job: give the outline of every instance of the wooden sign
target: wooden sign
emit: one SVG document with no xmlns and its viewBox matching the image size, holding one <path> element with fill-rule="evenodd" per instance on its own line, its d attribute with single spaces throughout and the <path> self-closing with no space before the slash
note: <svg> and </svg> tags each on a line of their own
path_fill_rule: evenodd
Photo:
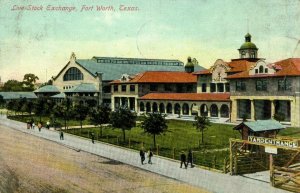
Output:
<svg viewBox="0 0 300 193">
<path fill-rule="evenodd" d="M 293 148 L 297 148 L 298 146 L 298 141 L 294 140 L 287 140 L 272 138 L 268 138 L 252 136 L 248 136 L 248 141 L 261 144 L 270 145 L 285 147 Z"/>
</svg>

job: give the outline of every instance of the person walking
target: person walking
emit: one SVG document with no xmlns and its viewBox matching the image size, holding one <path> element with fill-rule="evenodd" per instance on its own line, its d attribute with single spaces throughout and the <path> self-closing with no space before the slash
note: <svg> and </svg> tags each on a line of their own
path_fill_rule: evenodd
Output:
<svg viewBox="0 0 300 193">
<path fill-rule="evenodd" d="M 91 134 L 91 138 L 93 145 L 94 143 L 95 136 L 93 132 Z"/>
<path fill-rule="evenodd" d="M 141 163 L 143 166 L 145 159 L 145 153 L 143 149 L 141 149 L 140 152 Z"/>
<path fill-rule="evenodd" d="M 38 128 L 39 132 L 41 132 L 42 124 L 41 122 L 38 122 Z"/>
<path fill-rule="evenodd" d="M 187 167 L 189 163 L 191 164 L 191 168 L 195 167 L 193 165 L 193 155 L 191 149 L 190 149 L 188 153 L 187 160 Z"/>
<path fill-rule="evenodd" d="M 152 153 L 151 147 L 148 152 L 148 164 L 152 164 L 152 160 L 151 160 L 153 156 L 153 151 Z"/>
<path fill-rule="evenodd" d="M 33 131 L 35 128 L 35 123 L 33 121 L 32 126 Z"/>
<path fill-rule="evenodd" d="M 187 169 L 186 158 L 186 156 L 184 152 L 182 150 L 180 157 L 181 162 L 180 167 L 181 169 L 183 164 L 184 164 L 185 168 L 186 169 Z"/>
<path fill-rule="evenodd" d="M 46 128 L 49 129 L 50 129 L 50 123 L 49 119 L 46 123 Z"/>
<path fill-rule="evenodd" d="M 64 135 L 63 131 L 60 131 L 60 140 L 64 140 Z"/>
</svg>

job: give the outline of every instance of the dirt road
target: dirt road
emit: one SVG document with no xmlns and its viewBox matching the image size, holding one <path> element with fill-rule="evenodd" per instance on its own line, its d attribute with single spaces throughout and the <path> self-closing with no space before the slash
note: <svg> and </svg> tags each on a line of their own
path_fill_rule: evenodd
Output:
<svg viewBox="0 0 300 193">
<path fill-rule="evenodd" d="M 58 144 L 23 133 L 16 131 L 1 125 L 0 128 L 0 193 L 10 193 L 21 192 L 19 193 L 41 192 L 45 193 L 50 192 L 78 192 L 82 193 L 91 192 L 100 193 L 104 192 L 111 193 L 115 192 L 126 193 L 132 192 L 137 193 L 182 193 L 186 192 L 191 193 L 200 193 L 207 192 L 195 187 L 167 178 L 148 172 L 117 162 L 87 153 L 74 151 Z"/>
</svg>

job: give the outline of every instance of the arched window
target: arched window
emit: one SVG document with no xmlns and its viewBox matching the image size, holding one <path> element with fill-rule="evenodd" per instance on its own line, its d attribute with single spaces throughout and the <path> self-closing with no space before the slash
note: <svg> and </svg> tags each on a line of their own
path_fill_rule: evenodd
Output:
<svg viewBox="0 0 300 193">
<path fill-rule="evenodd" d="M 148 101 L 146 104 L 146 110 L 147 114 L 149 112 L 151 112 L 151 105 Z"/>
<path fill-rule="evenodd" d="M 212 104 L 210 110 L 211 116 L 212 117 L 218 117 L 218 109 L 217 105 L 213 104 L 213 106 Z"/>
<path fill-rule="evenodd" d="M 154 112 L 158 112 L 158 106 L 156 102 L 154 102 L 152 106 L 152 111 Z"/>
<path fill-rule="evenodd" d="M 208 108 L 206 104 L 202 104 L 200 108 L 200 115 L 203 116 L 208 116 Z"/>
<path fill-rule="evenodd" d="M 64 81 L 79 80 L 83 80 L 83 74 L 78 68 L 72 67 L 68 69 L 64 75 L 63 79 Z"/>
<path fill-rule="evenodd" d="M 172 114 L 172 108 L 173 108 L 171 103 L 168 103 L 167 106 L 167 113 Z"/>
<path fill-rule="evenodd" d="M 159 112 L 161 113 L 165 113 L 165 105 L 162 103 L 160 103 L 159 108 Z"/>
<path fill-rule="evenodd" d="M 229 116 L 229 107 L 227 105 L 223 104 L 221 107 L 220 111 L 221 115 L 221 117 L 228 118 Z"/>
<path fill-rule="evenodd" d="M 184 103 L 182 107 L 183 111 L 184 116 L 185 115 L 189 115 L 189 105 L 186 103 Z"/>
<path fill-rule="evenodd" d="M 262 65 L 259 67 L 259 73 L 263 73 L 264 71 L 264 69 Z"/>
<path fill-rule="evenodd" d="M 181 115 L 180 114 L 180 108 L 181 108 L 179 104 L 177 102 L 174 107 L 174 110 L 175 114 Z"/>
</svg>

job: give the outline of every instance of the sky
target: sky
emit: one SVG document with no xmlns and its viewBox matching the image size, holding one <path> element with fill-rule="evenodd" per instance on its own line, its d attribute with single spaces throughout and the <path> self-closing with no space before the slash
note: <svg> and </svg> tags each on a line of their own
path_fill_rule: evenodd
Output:
<svg viewBox="0 0 300 193">
<path fill-rule="evenodd" d="M 0 74 L 2 82 L 12 79 L 22 80 L 25 73 L 33 73 L 40 78 L 39 82 L 44 82 L 57 74 L 68 62 L 72 52 L 75 52 L 77 59 L 88 59 L 94 56 L 115 57 L 151 58 L 166 59 L 178 59 L 185 62 L 188 56 L 196 58 L 201 66 L 208 68 L 219 58 L 228 61 L 238 57 L 238 49 L 244 41 L 244 36 L 248 31 L 252 36 L 252 40 L 259 49 L 258 56 L 272 62 L 293 57 L 300 57 L 300 46 L 296 47 L 300 37 L 300 0 L 254 0 L 248 1 L 238 0 L 137 0 L 108 1 L 102 0 L 0 0 Z M 47 7 L 75 7 L 74 11 L 47 10 Z M 18 10 L 21 6 L 42 7 L 42 10 Z M 95 6 L 113 7 L 113 10 L 97 11 Z M 121 6 L 134 8 L 130 11 L 119 10 Z M 88 8 L 82 11 L 83 6 Z"/>
</svg>

